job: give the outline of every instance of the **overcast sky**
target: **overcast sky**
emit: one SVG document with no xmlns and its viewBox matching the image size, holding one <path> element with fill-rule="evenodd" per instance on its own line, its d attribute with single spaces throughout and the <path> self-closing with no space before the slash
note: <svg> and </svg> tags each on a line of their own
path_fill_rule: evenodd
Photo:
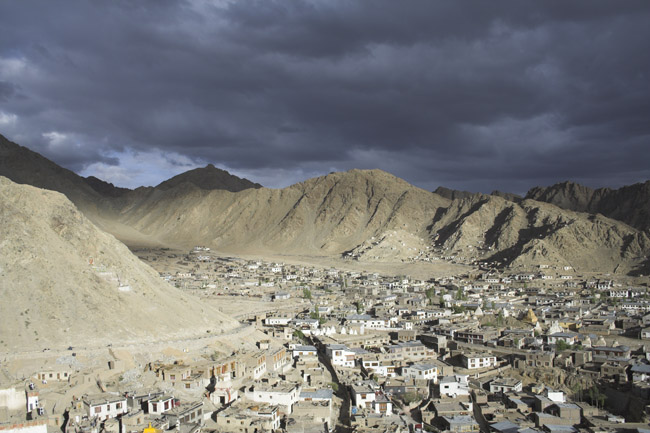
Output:
<svg viewBox="0 0 650 433">
<path fill-rule="evenodd" d="M 315 176 L 353 168 L 380 168 L 430 191 L 440 185 L 485 193 L 497 189 L 522 193 L 532 186 L 572 180 L 592 186 L 620 186 L 650 179 L 650 3 L 646 1 L 411 1 L 242 1 L 116 0 L 108 1 L 0 1 L 0 133 L 83 175 L 93 175 L 122 186 L 154 185 L 180 172 L 210 163 L 270 187 L 283 187 Z"/>
</svg>

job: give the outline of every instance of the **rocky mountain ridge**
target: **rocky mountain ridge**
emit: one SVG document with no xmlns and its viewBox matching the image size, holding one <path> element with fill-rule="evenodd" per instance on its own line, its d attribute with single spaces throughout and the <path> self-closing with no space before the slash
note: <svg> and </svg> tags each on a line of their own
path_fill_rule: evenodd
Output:
<svg viewBox="0 0 650 433">
<path fill-rule="evenodd" d="M 528 191 L 525 198 L 550 203 L 562 208 L 581 212 L 598 213 L 626 223 L 640 230 L 650 230 L 650 181 L 622 187 L 618 189 L 605 188 L 593 189 L 571 182 L 567 181 L 547 187 L 535 187 Z"/>
<path fill-rule="evenodd" d="M 423 190 L 380 170 L 353 170 L 315 178 L 281 189 L 250 187 L 237 192 L 202 188 L 202 174 L 219 169 L 208 167 L 179 176 L 164 187 L 141 188 L 122 194 L 103 196 L 94 188 L 86 195 L 87 183 L 82 181 L 79 190 L 69 195 L 94 223 L 128 243 L 146 242 L 185 247 L 200 244 L 235 253 L 269 252 L 282 254 L 342 256 L 358 260 L 393 261 L 436 260 L 459 260 L 464 263 L 489 262 L 502 266 L 529 267 L 543 263 L 570 266 L 576 269 L 640 273 L 647 267 L 650 244 L 644 231 L 607 217 L 564 209 L 552 203 L 496 192 L 491 195 L 466 193 L 456 195 L 452 190 L 440 189 L 440 194 Z M 63 171 L 68 183 L 61 181 L 51 182 L 56 187 L 74 184 L 74 173 Z M 589 200 L 577 200 L 575 210 L 588 209 Z M 536 194 L 540 199 L 555 200 L 563 195 Z M 642 193 L 635 192 L 628 201 L 642 200 Z M 571 203 L 556 201 L 566 208 Z M 582 197 L 590 195 L 581 190 Z"/>
</svg>

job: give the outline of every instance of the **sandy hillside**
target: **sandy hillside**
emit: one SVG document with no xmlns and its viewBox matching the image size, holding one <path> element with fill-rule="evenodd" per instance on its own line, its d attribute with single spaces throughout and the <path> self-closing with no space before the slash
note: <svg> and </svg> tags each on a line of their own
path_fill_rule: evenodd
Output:
<svg viewBox="0 0 650 433">
<path fill-rule="evenodd" d="M 120 242 L 94 225 L 62 194 L 14 183 L 0 176 L 0 314 L 2 318 L 0 334 L 0 351 L 32 350 L 49 347 L 103 345 L 117 341 L 160 340 L 233 328 L 238 323 L 223 314 L 174 288 L 160 279 L 157 273 L 139 260 Z"/>
</svg>

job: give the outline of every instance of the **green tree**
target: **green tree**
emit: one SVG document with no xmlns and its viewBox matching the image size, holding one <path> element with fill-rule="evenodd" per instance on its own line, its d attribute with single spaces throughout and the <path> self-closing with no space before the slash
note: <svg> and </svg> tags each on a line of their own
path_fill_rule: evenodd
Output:
<svg viewBox="0 0 650 433">
<path fill-rule="evenodd" d="M 401 399 L 405 405 L 409 405 L 417 401 L 421 401 L 421 397 L 415 392 L 406 392 L 408 393 L 401 394 L 399 397 L 400 401 Z"/>
<path fill-rule="evenodd" d="M 590 402 L 590 404 L 594 405 L 599 408 L 604 408 L 606 400 L 606 396 L 598 387 L 595 383 L 588 391 L 588 395 Z"/>
<path fill-rule="evenodd" d="M 428 297 L 429 303 L 432 303 L 432 299 L 434 298 L 435 294 L 435 290 L 432 286 L 425 291 L 425 292 L 427 299 Z"/>
<path fill-rule="evenodd" d="M 455 313 L 456 314 L 465 312 L 465 308 L 464 306 L 460 306 L 456 305 L 452 307 L 453 313 Z"/>
<path fill-rule="evenodd" d="M 569 344 L 562 339 L 561 339 L 557 341 L 556 346 L 556 351 L 561 352 L 568 349 L 570 346 Z"/>
<path fill-rule="evenodd" d="M 302 331 L 298 330 L 295 330 L 292 336 L 300 340 L 304 343 L 307 342 L 306 336 L 304 335 Z"/>
<path fill-rule="evenodd" d="M 307 288 L 304 288 L 303 291 L 303 298 L 311 300 L 312 298 L 311 290 Z"/>
</svg>

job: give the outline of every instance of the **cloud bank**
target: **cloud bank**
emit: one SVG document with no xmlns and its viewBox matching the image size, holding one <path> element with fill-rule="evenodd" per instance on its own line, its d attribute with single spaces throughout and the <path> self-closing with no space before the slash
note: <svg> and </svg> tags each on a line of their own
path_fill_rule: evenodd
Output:
<svg viewBox="0 0 650 433">
<path fill-rule="evenodd" d="M 92 174 L 124 187 L 155 184 L 179 172 L 210 163 L 271 187 L 282 187 L 312 176 L 354 168 L 381 168 L 428 190 L 440 185 L 475 191 L 501 190 L 523 192 L 532 186 L 571 179 L 593 186 L 617 186 L 650 179 L 650 25 L 650 5 L 646 2 L 577 1 L 415 2 L 279 1 L 129 1 L 93 2 L 24 0 L 0 3 L 0 133 L 83 175 Z"/>
</svg>

